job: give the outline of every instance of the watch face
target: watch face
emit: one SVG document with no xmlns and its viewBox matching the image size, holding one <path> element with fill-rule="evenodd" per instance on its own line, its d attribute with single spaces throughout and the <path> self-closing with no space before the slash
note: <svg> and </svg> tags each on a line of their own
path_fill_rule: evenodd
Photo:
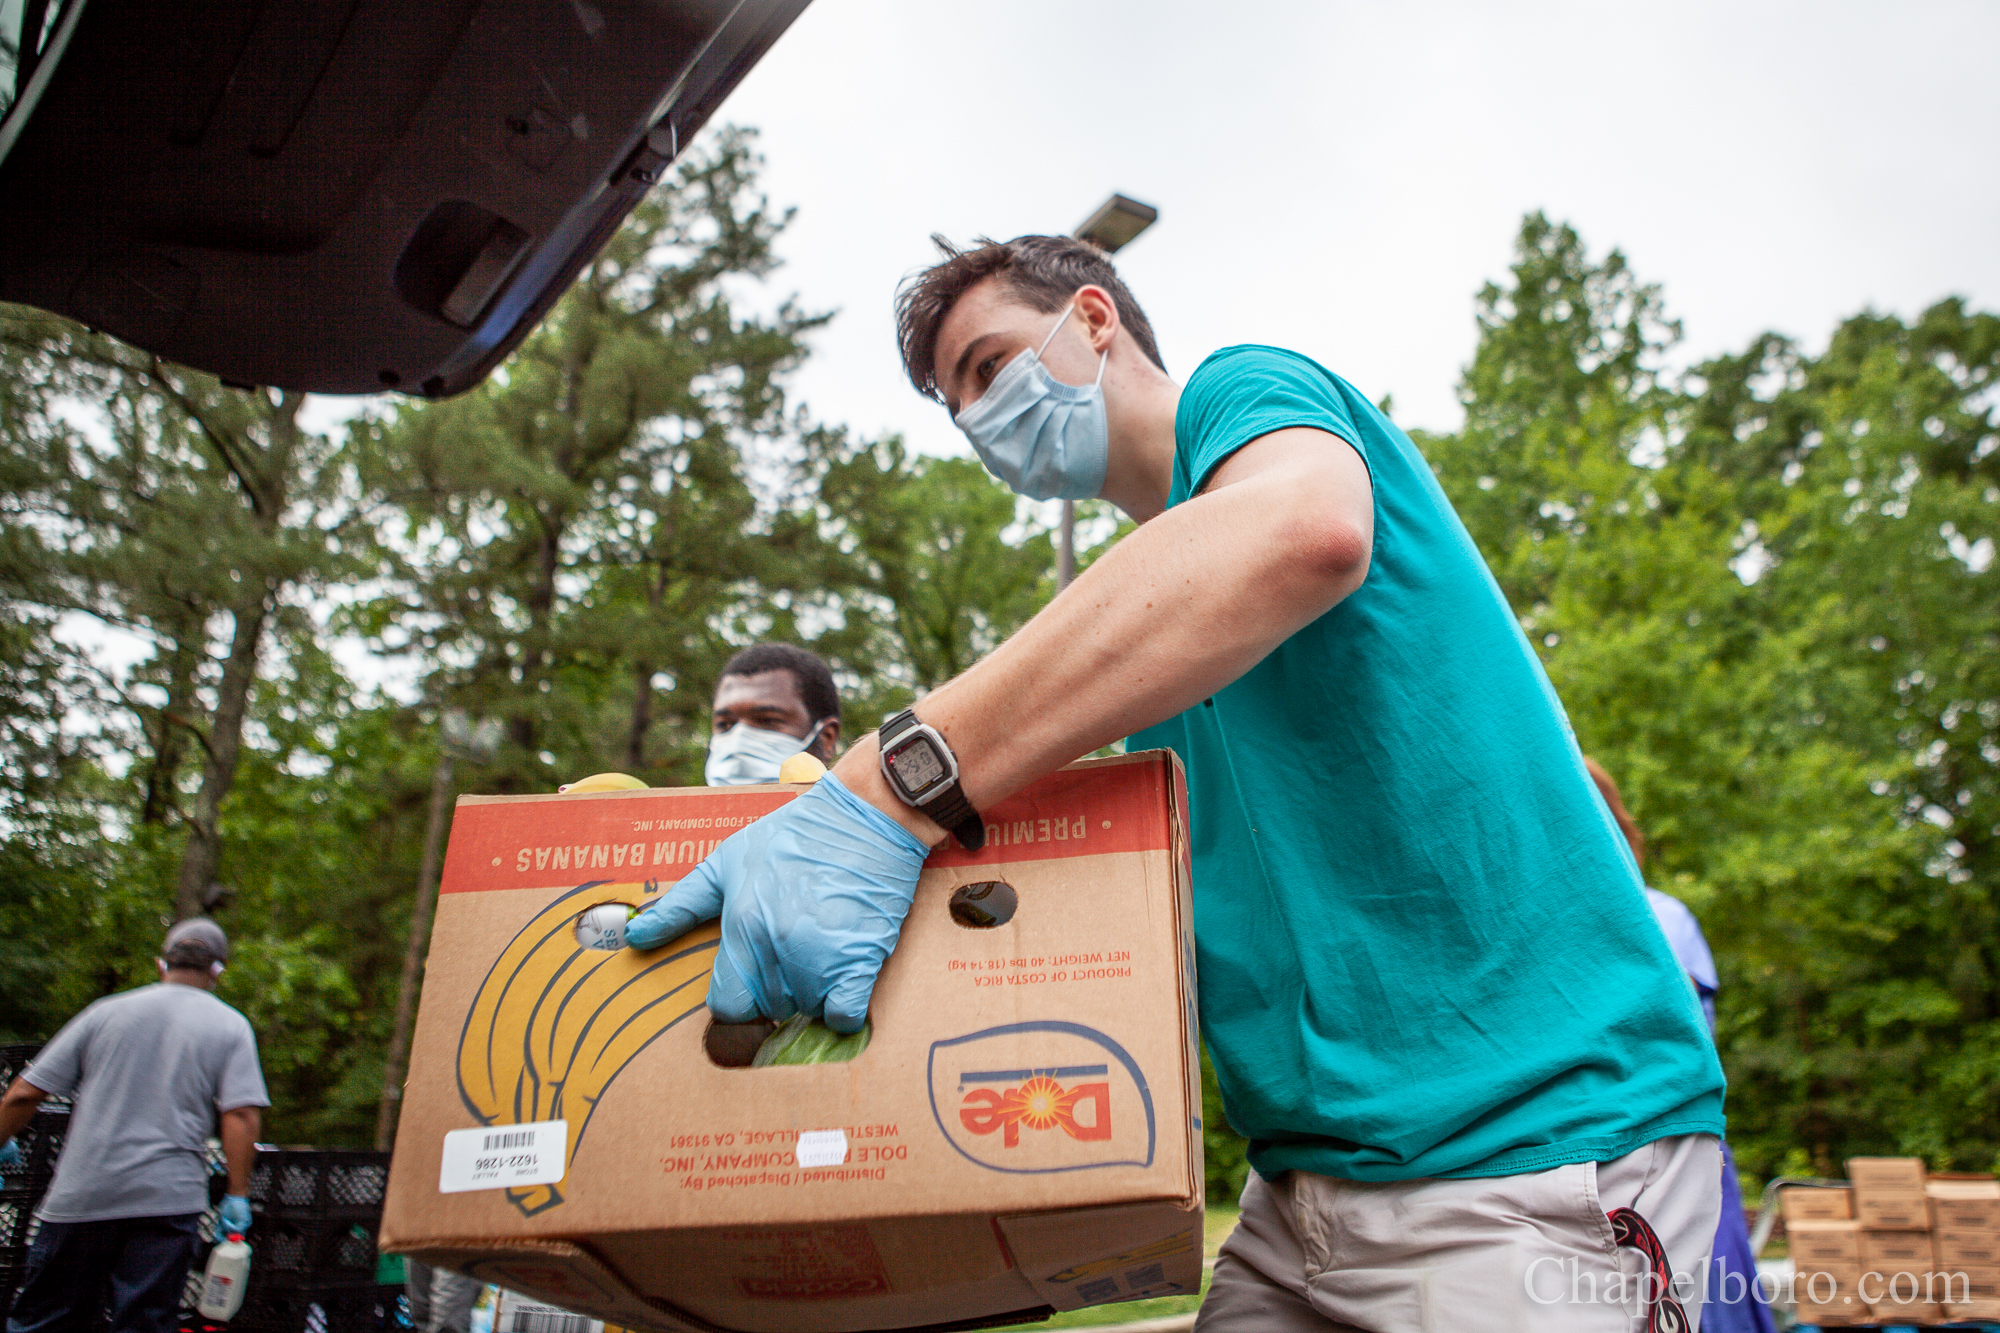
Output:
<svg viewBox="0 0 2000 1333">
<path fill-rule="evenodd" d="M 907 793 L 913 797 L 923 795 L 929 787 L 945 777 L 946 771 L 941 759 L 927 737 L 917 736 L 895 750 L 889 755 L 888 762 Z"/>
</svg>

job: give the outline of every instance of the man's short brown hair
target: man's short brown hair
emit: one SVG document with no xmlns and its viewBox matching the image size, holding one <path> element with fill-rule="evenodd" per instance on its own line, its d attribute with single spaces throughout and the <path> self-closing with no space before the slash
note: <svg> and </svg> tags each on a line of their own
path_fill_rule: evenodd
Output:
<svg viewBox="0 0 2000 1333">
<path fill-rule="evenodd" d="M 1068 237 L 1027 235 L 1002 243 L 978 237 L 972 250 L 962 250 L 939 234 L 931 238 L 943 256 L 940 262 L 909 277 L 899 288 L 896 301 L 898 337 L 906 371 L 919 393 L 941 400 L 935 377 L 936 344 L 940 327 L 961 295 L 989 277 L 996 277 L 1010 296 L 1032 308 L 1052 314 L 1062 309 L 1084 285 L 1097 285 L 1112 294 L 1121 322 L 1148 358 L 1165 371 L 1149 321 L 1103 251 L 1086 242 Z"/>
</svg>

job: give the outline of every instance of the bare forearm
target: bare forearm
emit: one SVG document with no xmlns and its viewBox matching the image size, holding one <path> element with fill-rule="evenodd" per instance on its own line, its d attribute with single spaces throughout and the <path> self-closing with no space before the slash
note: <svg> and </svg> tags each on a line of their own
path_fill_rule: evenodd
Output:
<svg viewBox="0 0 2000 1333">
<path fill-rule="evenodd" d="M 261 1129 L 261 1113 L 257 1107 L 237 1108 L 222 1115 L 219 1135 L 223 1147 L 229 1183 L 228 1192 L 237 1195 L 247 1195 L 256 1153 L 256 1142 Z"/>
<path fill-rule="evenodd" d="M 1211 491 L 1150 521 L 1108 553 L 999 650 L 919 704 L 920 715 L 944 734 L 959 757 L 968 798 L 981 808 L 1082 755 L 1191 706 L 1242 675 L 1288 637 L 1341 601 L 1366 575 L 1369 532 L 1329 522 L 1317 486 L 1332 484 L 1323 477 L 1300 477 L 1281 471 Z M 877 771 L 873 739 L 855 746 L 837 769 L 843 781 L 935 844 L 943 832 L 895 803 Z M 1364 497 L 1367 476 L 1354 459 Z"/>
<path fill-rule="evenodd" d="M 26 1127 L 36 1110 L 47 1095 L 45 1091 L 28 1082 L 24 1077 L 17 1077 L 0 1100 L 0 1143 L 10 1139 Z"/>
</svg>

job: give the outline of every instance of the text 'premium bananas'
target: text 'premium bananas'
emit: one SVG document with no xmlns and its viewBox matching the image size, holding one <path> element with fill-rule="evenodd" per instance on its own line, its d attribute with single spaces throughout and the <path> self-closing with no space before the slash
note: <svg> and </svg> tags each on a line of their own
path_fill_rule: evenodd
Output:
<svg viewBox="0 0 2000 1333">
<path fill-rule="evenodd" d="M 458 1085 L 464 1105 L 484 1124 L 519 1124 L 564 1119 L 570 1124 L 564 1167 L 573 1160 L 598 1098 L 627 1063 L 658 1036 L 703 1009 L 719 932 L 714 924 L 700 927 L 657 952 L 593 949 L 579 941 L 575 928 L 578 913 L 598 902 L 636 903 L 661 891 L 659 884 L 585 884 L 554 899 L 515 936 L 488 972 L 469 1011 L 458 1049 Z M 557 1184 L 507 1190 L 507 1199 L 528 1216 L 562 1203 Z"/>
</svg>

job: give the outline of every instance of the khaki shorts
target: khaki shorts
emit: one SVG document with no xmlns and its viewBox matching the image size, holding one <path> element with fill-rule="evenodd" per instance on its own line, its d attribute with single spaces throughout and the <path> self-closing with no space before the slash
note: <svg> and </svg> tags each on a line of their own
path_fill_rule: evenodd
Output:
<svg viewBox="0 0 2000 1333">
<path fill-rule="evenodd" d="M 1649 1263 L 1638 1250 L 1617 1244 L 1607 1210 L 1629 1207 L 1644 1218 L 1664 1249 L 1674 1276 L 1673 1292 L 1694 1330 L 1721 1203 L 1720 1141 L 1709 1134 L 1659 1139 L 1615 1161 L 1568 1165 L 1530 1175 L 1367 1184 L 1291 1171 L 1268 1183 L 1253 1174 L 1244 1191 L 1239 1226 L 1221 1249 L 1196 1333 L 1352 1333 L 1635 1333 L 1646 1328 Z"/>
</svg>

